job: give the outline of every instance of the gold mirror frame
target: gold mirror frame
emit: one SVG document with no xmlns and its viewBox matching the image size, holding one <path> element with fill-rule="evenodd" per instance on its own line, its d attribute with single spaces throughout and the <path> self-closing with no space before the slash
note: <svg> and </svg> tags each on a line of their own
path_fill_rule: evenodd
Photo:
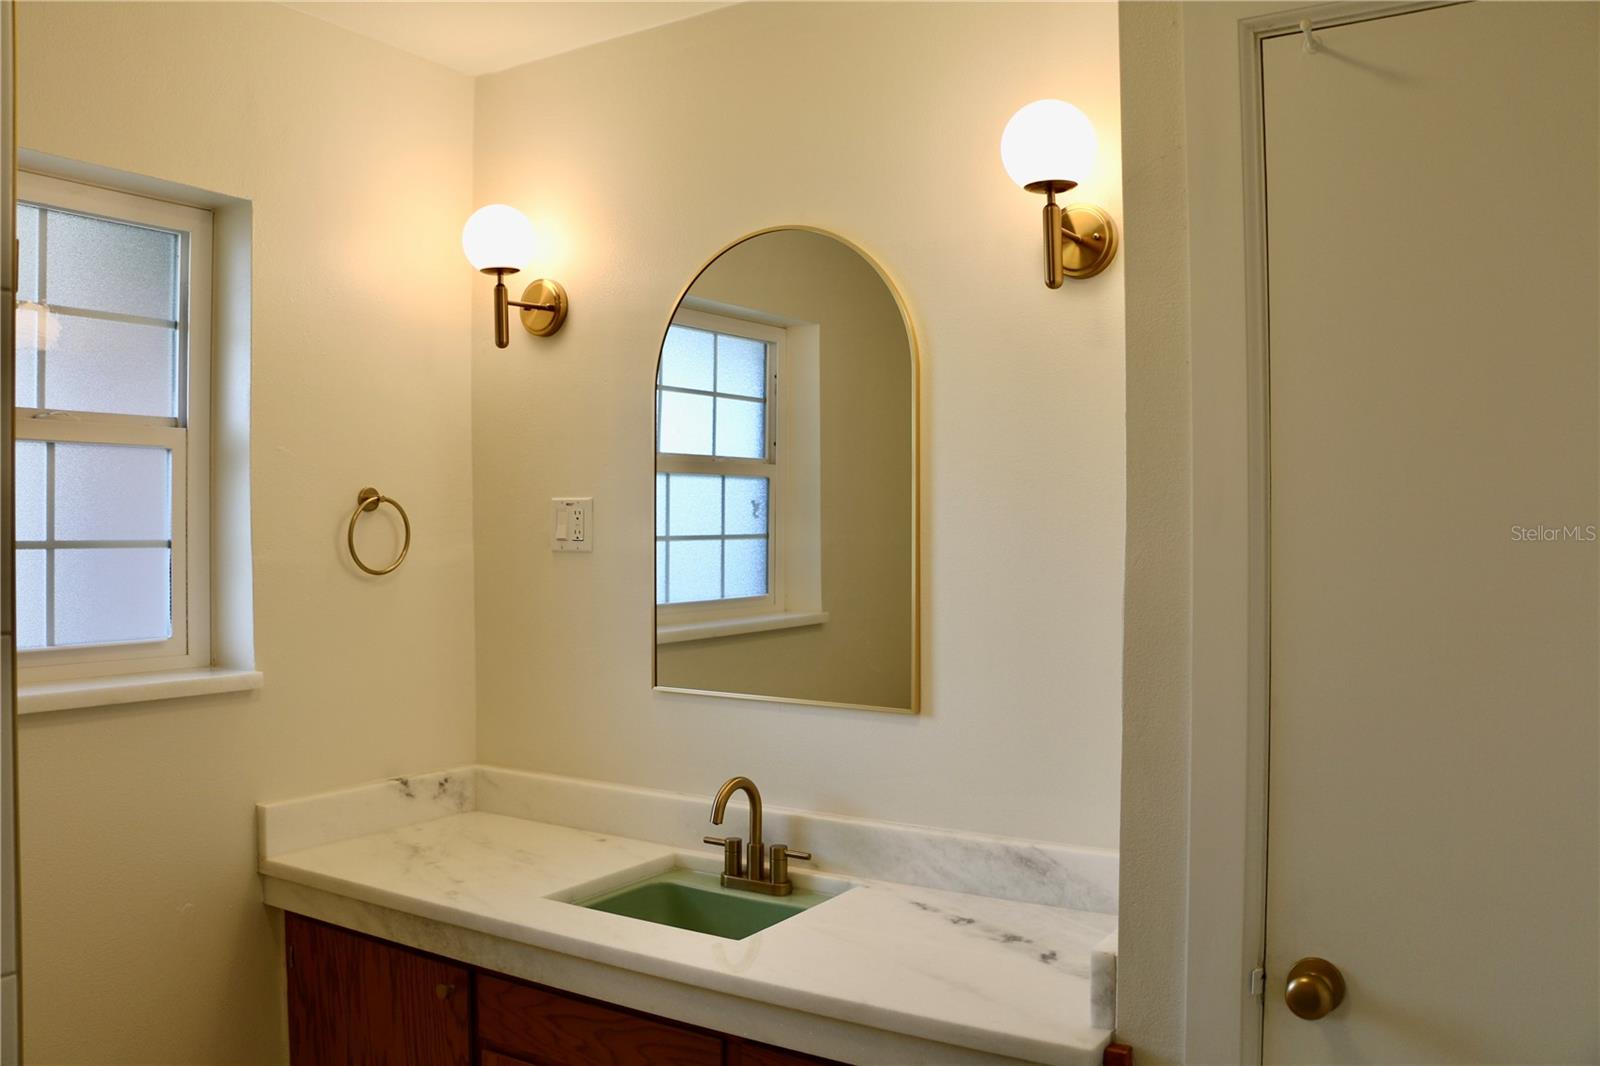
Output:
<svg viewBox="0 0 1600 1066">
<path fill-rule="evenodd" d="M 792 705 L 867 711 L 915 716 L 921 711 L 921 582 L 922 532 L 920 487 L 922 466 L 921 431 L 922 418 L 921 403 L 922 358 L 918 336 L 911 311 L 899 285 L 876 257 L 853 241 L 827 228 L 800 224 L 786 224 L 767 227 L 748 233 L 722 246 L 700 266 L 672 302 L 658 342 L 655 379 L 659 380 L 661 356 L 672 321 L 694 286 L 716 261 L 733 248 L 764 235 L 781 232 L 805 232 L 827 237 L 850 249 L 872 267 L 893 298 L 904 328 L 911 360 L 912 535 L 911 600 L 911 706 L 902 708 L 668 686 L 659 684 L 659 663 L 657 658 L 655 584 L 652 580 L 650 652 L 653 691 L 660 692 Z M 655 434 L 652 431 L 652 481 L 656 468 Z M 651 552 L 653 574 L 655 552 Z"/>
</svg>

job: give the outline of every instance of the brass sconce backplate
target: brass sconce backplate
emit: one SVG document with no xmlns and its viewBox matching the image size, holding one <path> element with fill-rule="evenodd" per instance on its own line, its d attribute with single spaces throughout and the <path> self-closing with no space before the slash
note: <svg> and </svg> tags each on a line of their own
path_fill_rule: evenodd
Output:
<svg viewBox="0 0 1600 1066">
<path fill-rule="evenodd" d="M 555 308 L 550 310 L 524 308 L 520 312 L 522 324 L 529 333 L 542 337 L 552 336 L 561 328 L 567 316 L 569 303 L 567 294 L 561 283 L 548 279 L 538 279 L 528 285 L 521 297 L 521 303 L 540 305 Z"/>
<path fill-rule="evenodd" d="M 1061 246 L 1063 272 L 1066 277 L 1082 279 L 1096 275 L 1108 267 L 1114 259 L 1118 248 L 1118 236 L 1115 224 L 1109 215 L 1100 208 L 1089 204 L 1074 204 L 1063 207 L 1063 230 L 1077 237 L 1064 235 Z"/>
</svg>

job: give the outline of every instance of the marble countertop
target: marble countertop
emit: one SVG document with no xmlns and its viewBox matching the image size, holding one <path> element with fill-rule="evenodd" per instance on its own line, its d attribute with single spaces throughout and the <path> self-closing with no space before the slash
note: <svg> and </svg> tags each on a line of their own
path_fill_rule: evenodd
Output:
<svg viewBox="0 0 1600 1066">
<path fill-rule="evenodd" d="M 790 871 L 798 886 L 839 893 L 825 902 L 738 942 L 583 908 L 570 903 L 676 866 L 715 871 L 718 857 L 596 831 L 576 829 L 471 809 L 463 802 L 426 820 L 273 854 L 263 833 L 262 875 L 416 916 L 667 980 L 864 1026 L 1028 1061 L 1062 1064 L 1098 1064 L 1111 1032 L 1091 1024 L 1091 955 L 1117 924 L 1112 915 L 855 877 Z"/>
</svg>

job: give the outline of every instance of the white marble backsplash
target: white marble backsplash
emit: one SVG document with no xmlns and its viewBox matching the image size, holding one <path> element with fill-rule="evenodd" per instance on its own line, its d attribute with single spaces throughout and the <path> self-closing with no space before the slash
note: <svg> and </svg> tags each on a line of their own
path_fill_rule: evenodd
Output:
<svg viewBox="0 0 1600 1066">
<path fill-rule="evenodd" d="M 257 804 L 258 857 L 262 859 L 477 809 L 474 797 L 478 768 L 470 765 L 438 772 L 391 778 L 348 788 L 280 802 Z"/>
<path fill-rule="evenodd" d="M 709 819 L 712 792 L 721 782 L 710 782 L 703 797 L 488 766 L 466 766 L 433 773 L 402 777 L 258 808 L 258 843 L 263 858 L 469 811 L 492 813 L 695 850 L 704 834 L 714 831 Z M 1108 914 L 1117 909 L 1117 856 L 1114 851 L 960 832 L 789 809 L 764 805 L 765 839 L 814 853 L 816 859 L 808 868 L 942 890 Z M 736 834 L 746 831 L 742 796 L 733 802 L 723 831 Z"/>
<path fill-rule="evenodd" d="M 764 795 L 764 836 L 769 843 L 784 843 L 817 856 L 812 868 L 913 885 L 1103 913 L 1116 913 L 1118 860 L 1116 852 L 817 813 L 776 806 Z M 703 797 L 552 775 L 479 766 L 475 791 L 479 810 L 634 837 L 692 850 L 706 833 L 741 834 L 746 826 L 743 797 L 735 797 L 722 830 L 712 828 L 709 818 L 712 796 L 720 781 L 710 783 Z"/>
</svg>

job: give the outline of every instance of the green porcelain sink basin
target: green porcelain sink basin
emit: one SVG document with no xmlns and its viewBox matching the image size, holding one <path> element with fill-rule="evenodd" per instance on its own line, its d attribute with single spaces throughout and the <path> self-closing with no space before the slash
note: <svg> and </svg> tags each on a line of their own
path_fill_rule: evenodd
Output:
<svg viewBox="0 0 1600 1066">
<path fill-rule="evenodd" d="M 670 870 L 592 898 L 575 901 L 584 907 L 733 940 L 742 939 L 782 921 L 832 897 L 824 894 L 796 888 L 791 895 L 778 897 L 722 887 L 716 875 L 679 868 Z"/>
</svg>

